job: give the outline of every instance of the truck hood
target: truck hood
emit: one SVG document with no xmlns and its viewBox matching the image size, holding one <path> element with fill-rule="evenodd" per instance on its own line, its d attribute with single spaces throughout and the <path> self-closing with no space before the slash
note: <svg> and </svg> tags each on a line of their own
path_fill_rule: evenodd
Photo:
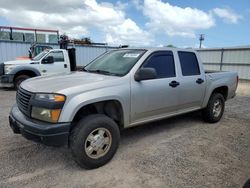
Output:
<svg viewBox="0 0 250 188">
<path fill-rule="evenodd" d="M 58 75 L 48 76 L 42 76 L 29 79 L 25 81 L 21 84 L 21 87 L 26 90 L 32 92 L 57 93 L 61 93 L 67 95 L 76 92 L 82 92 L 93 89 L 103 87 L 109 83 L 113 83 L 115 82 L 110 82 L 110 80 L 119 80 L 120 77 L 112 76 L 105 75 L 92 73 L 82 72 L 71 72 L 73 73 L 56 74 Z"/>
<path fill-rule="evenodd" d="M 3 63 L 6 65 L 19 65 L 30 64 L 32 61 L 30 59 L 26 59 L 25 60 L 21 60 L 7 61 Z"/>
</svg>

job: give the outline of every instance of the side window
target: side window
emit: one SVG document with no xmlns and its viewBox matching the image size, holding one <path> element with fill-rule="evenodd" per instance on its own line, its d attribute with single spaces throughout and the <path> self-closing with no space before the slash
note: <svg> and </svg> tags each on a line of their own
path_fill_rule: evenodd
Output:
<svg viewBox="0 0 250 188">
<path fill-rule="evenodd" d="M 159 53 L 154 53 L 146 62 L 143 66 L 145 68 L 153 68 L 155 69 L 157 74 L 157 78 L 164 78 L 175 77 L 175 67 L 174 58 L 172 52 L 157 52 Z"/>
<path fill-rule="evenodd" d="M 54 51 L 55 52 L 51 52 L 48 56 L 52 56 L 54 58 L 54 62 L 60 62 L 64 61 L 64 59 L 63 52 L 59 51 L 58 52 Z"/>
<path fill-rule="evenodd" d="M 182 74 L 183 76 L 200 75 L 200 71 L 198 61 L 196 56 L 195 53 L 191 52 L 178 52 L 178 54 L 181 66 Z"/>
</svg>

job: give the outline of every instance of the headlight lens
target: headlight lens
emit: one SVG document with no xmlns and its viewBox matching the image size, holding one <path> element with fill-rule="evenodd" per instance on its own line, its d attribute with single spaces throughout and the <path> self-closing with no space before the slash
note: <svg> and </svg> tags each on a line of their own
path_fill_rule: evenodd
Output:
<svg viewBox="0 0 250 188">
<path fill-rule="evenodd" d="M 36 106 L 32 107 L 32 112 L 31 116 L 36 119 L 44 121 L 49 122 L 55 123 L 58 122 L 60 116 L 61 110 L 62 109 L 49 109 L 38 107 L 34 107 Z"/>
<path fill-rule="evenodd" d="M 4 65 L 4 70 L 5 74 L 6 74 L 10 73 L 13 68 L 15 68 L 16 65 Z"/>
<path fill-rule="evenodd" d="M 36 100 L 40 100 L 50 102 L 63 102 L 65 101 L 65 97 L 64 95 L 56 94 L 36 94 L 35 97 Z"/>
</svg>

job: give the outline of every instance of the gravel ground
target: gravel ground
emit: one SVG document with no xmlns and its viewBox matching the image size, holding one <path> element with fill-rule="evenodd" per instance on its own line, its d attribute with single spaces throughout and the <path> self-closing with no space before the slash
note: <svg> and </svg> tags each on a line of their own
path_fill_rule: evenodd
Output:
<svg viewBox="0 0 250 188">
<path fill-rule="evenodd" d="M 87 170 L 81 169 L 73 162 L 70 152 L 66 147 L 62 148 L 58 148 L 48 147 L 26 140 L 19 135 L 14 135 L 8 125 L 8 114 L 11 106 L 14 102 L 15 96 L 15 91 L 0 90 L 0 187 L 95 187 L 210 187 L 241 187 L 250 176 L 250 82 L 244 82 L 239 85 L 237 97 L 227 102 L 224 116 L 220 122 L 215 124 L 209 124 L 202 121 L 199 113 L 193 113 L 129 129 L 123 131 L 121 137 L 121 144 L 114 158 L 106 165 L 98 169 L 92 170 Z"/>
</svg>

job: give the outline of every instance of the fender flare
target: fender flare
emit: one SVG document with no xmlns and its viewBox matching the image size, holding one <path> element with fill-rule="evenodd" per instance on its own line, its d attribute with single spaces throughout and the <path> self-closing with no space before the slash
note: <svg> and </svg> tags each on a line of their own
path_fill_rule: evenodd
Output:
<svg viewBox="0 0 250 188">
<path fill-rule="evenodd" d="M 72 108 L 63 108 L 65 109 L 61 112 L 60 121 L 63 122 L 71 122 L 75 116 L 81 108 L 94 103 L 103 102 L 113 100 L 114 100 L 120 103 L 122 114 L 123 120 L 123 124 L 125 125 L 129 124 L 129 119 L 125 117 L 128 117 L 129 109 L 129 107 L 124 103 L 123 99 L 113 96 L 109 96 L 111 97 L 102 97 L 95 99 L 92 98 L 85 101 L 81 103 L 79 103 L 78 97 L 72 100 L 71 98 L 70 102 L 66 105 L 71 105 L 72 107 Z M 73 107 L 73 110 L 72 109 Z"/>
<path fill-rule="evenodd" d="M 37 77 L 38 76 L 41 76 L 41 74 L 38 69 L 34 68 L 35 67 L 25 66 L 18 66 L 12 70 L 11 71 L 9 74 L 16 75 L 18 72 L 23 71 L 31 71 L 35 73 Z"/>
<path fill-rule="evenodd" d="M 227 90 L 229 88 L 228 85 L 222 84 L 217 84 L 215 85 L 214 85 L 211 87 L 209 89 L 206 93 L 206 97 L 205 95 L 202 107 L 206 107 L 211 96 L 213 92 L 217 89 L 221 87 L 227 87 Z M 226 98 L 225 100 L 227 100 Z"/>
</svg>

